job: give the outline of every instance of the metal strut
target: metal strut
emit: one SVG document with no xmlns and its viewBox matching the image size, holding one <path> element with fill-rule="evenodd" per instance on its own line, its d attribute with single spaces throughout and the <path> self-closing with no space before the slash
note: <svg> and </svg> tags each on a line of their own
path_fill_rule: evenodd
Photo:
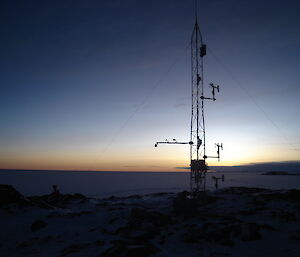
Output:
<svg viewBox="0 0 300 257">
<path fill-rule="evenodd" d="M 179 142 L 175 139 L 174 139 L 171 141 L 170 141 L 166 139 L 165 141 L 156 142 L 155 145 L 156 148 L 159 144 L 193 144 L 193 142 Z"/>
</svg>

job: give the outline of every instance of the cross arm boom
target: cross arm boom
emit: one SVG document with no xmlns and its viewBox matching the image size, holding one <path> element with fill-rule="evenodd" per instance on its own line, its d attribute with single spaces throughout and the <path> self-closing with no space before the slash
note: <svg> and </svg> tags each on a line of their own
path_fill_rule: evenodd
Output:
<svg viewBox="0 0 300 257">
<path fill-rule="evenodd" d="M 165 140 L 167 141 L 160 141 L 155 143 L 155 147 L 156 147 L 160 144 L 183 144 L 181 145 L 185 144 L 189 144 L 190 145 L 194 143 L 192 141 L 188 142 L 179 142 L 173 139 L 173 141 L 170 141 L 172 142 Z"/>
</svg>

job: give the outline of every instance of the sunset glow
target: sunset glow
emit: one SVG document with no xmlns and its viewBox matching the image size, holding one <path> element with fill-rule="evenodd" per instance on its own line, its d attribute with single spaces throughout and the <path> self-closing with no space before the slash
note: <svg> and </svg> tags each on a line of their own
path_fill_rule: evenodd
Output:
<svg viewBox="0 0 300 257">
<path fill-rule="evenodd" d="M 0 80 L 1 87 L 0 169 L 90 170 L 109 171 L 182 171 L 182 167 L 189 166 L 189 146 L 161 146 L 154 148 L 155 142 L 166 138 L 189 141 L 191 106 L 190 52 L 189 43 L 194 17 L 190 15 L 193 7 L 184 1 L 173 1 L 171 9 L 167 2 L 101 1 L 90 6 L 85 2 L 74 3 L 71 13 L 68 5 L 60 2 L 46 8 L 20 3 L 18 9 L 8 3 L 1 26 L 3 30 L 1 60 L 2 74 Z M 240 4 L 236 1 L 202 2 L 204 11 L 200 10 L 200 22 L 208 52 L 205 61 L 205 93 L 210 94 L 208 83 L 215 82 L 222 86 L 216 102 L 206 104 L 207 148 L 209 155 L 216 155 L 215 143 L 222 142 L 224 146 L 220 163 L 215 159 L 208 159 L 208 165 L 214 166 L 239 165 L 260 162 L 299 160 L 300 153 L 299 84 L 299 26 L 298 9 L 272 2 L 272 11 L 267 2 L 261 3 L 259 11 L 252 2 Z"/>
</svg>

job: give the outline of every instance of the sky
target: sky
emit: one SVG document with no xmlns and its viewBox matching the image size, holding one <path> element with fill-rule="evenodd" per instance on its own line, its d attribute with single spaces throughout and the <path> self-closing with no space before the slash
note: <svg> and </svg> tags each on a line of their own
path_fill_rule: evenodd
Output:
<svg viewBox="0 0 300 257">
<path fill-rule="evenodd" d="M 154 148 L 155 141 L 175 138 L 179 141 L 189 141 L 191 106 L 191 82 L 189 42 L 195 20 L 194 13 L 194 1 L 169 0 L 137 1 L 104 0 L 92 1 L 7 1 L 1 3 L 0 80 L 0 168 L 7 169 L 105 170 L 110 171 L 175 171 L 189 165 L 189 147 L 184 145 L 164 145 Z M 300 52 L 300 5 L 299 1 L 257 1 L 220 0 L 198 1 L 198 18 L 203 38 L 208 50 L 204 60 L 204 81 L 206 94 L 211 94 L 207 84 L 214 82 L 221 86 L 217 101 L 206 103 L 206 122 L 207 150 L 209 155 L 216 155 L 215 143 L 224 143 L 220 163 L 214 159 L 208 160 L 208 165 L 240 165 L 254 163 L 300 161 L 300 89 L 299 74 Z"/>
</svg>

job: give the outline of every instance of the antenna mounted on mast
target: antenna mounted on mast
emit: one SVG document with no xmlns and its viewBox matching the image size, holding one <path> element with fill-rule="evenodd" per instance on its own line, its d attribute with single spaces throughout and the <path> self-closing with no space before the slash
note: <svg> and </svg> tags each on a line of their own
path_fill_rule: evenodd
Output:
<svg viewBox="0 0 300 257">
<path fill-rule="evenodd" d="M 197 10 L 198 12 L 197 7 L 197 0 L 195 0 L 195 20 L 197 23 Z"/>
</svg>

